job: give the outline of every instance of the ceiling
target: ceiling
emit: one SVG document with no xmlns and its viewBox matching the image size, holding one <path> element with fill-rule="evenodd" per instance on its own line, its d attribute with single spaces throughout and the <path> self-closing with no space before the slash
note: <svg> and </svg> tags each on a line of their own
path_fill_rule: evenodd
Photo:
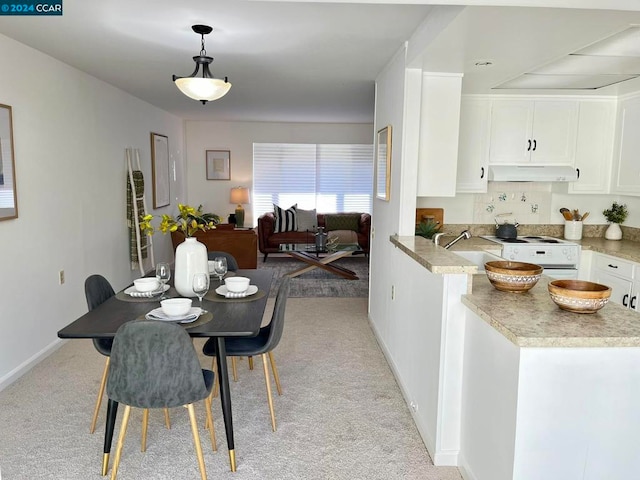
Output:
<svg viewBox="0 0 640 480">
<path fill-rule="evenodd" d="M 374 79 L 426 17 L 448 7 L 375 3 L 317 3 L 306 1 L 279 2 L 240 0 L 110 0 L 103 2 L 65 0 L 62 17 L 0 17 L 0 33 L 45 53 L 182 118 L 200 120 L 372 123 L 374 110 Z M 495 86 L 639 22 L 640 12 L 578 9 L 467 6 L 429 45 L 411 65 L 435 72 L 464 72 L 463 89 L 464 93 L 568 93 L 563 91 L 492 90 Z M 225 98 L 204 105 L 181 94 L 171 80 L 172 74 L 187 76 L 195 68 L 191 58 L 200 52 L 200 37 L 191 31 L 191 25 L 199 23 L 213 26 L 215 32 L 205 37 L 206 52 L 215 59 L 211 69 L 215 77 L 228 77 L 233 86 Z M 640 80 L 633 80 L 597 90 L 569 92 L 575 93 L 614 95 L 640 90 Z M 481 68 L 474 63 L 490 59 L 492 66 Z M 25 61 L 37 73 L 38 66 Z"/>
</svg>

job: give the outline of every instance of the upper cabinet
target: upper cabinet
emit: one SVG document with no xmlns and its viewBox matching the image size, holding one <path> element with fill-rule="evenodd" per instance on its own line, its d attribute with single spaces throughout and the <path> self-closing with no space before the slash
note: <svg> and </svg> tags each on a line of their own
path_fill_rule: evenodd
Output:
<svg viewBox="0 0 640 480">
<path fill-rule="evenodd" d="M 493 100 L 491 115 L 489 162 L 493 164 L 570 165 L 574 164 L 578 117 L 578 102 L 574 100 L 506 100 Z"/>
<path fill-rule="evenodd" d="M 611 187 L 612 193 L 628 195 L 640 195 L 640 160 L 638 160 L 638 152 L 640 152 L 640 96 L 620 101 L 618 112 L 618 126 L 616 138 L 616 149 Z"/>
<path fill-rule="evenodd" d="M 604 194 L 609 193 L 609 184 L 615 132 L 616 112 L 616 100 L 581 100 L 579 105 L 578 128 L 574 166 L 578 172 L 578 181 L 570 182 L 568 188 L 568 193 L 585 194 Z"/>
<path fill-rule="evenodd" d="M 457 183 L 456 190 L 460 193 L 483 193 L 487 191 L 488 166 L 489 154 L 489 136 L 491 121 L 491 99 L 463 97 L 461 104 L 458 156 Z"/>
</svg>

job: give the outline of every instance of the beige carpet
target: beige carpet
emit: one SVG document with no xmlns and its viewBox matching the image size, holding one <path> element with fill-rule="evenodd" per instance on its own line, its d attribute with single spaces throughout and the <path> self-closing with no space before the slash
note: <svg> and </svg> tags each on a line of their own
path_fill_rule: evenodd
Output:
<svg viewBox="0 0 640 480">
<path fill-rule="evenodd" d="M 275 353 L 284 389 L 284 396 L 274 398 L 279 430 L 271 432 L 263 378 L 259 360 L 254 371 L 248 371 L 246 360 L 240 364 L 240 381 L 231 384 L 238 470 L 234 475 L 230 472 L 223 424 L 218 399 L 214 401 L 214 419 L 218 437 L 218 453 L 213 453 L 206 442 L 205 431 L 200 429 L 209 479 L 257 480 L 274 479 L 400 479 L 461 480 L 457 468 L 433 467 L 393 377 L 367 323 L 366 298 L 291 298 L 288 303 L 284 336 Z M 2 480 L 65 479 L 100 479 L 105 405 L 102 410 L 97 432 L 91 436 L 88 431 L 92 409 L 104 360 L 87 340 L 72 340 L 0 394 L 0 468 Z M 133 411 L 118 479 L 198 479 L 199 475 L 186 409 L 171 409 L 172 430 L 164 429 L 161 411 L 153 411 L 150 420 L 147 453 L 140 453 L 141 411 Z M 204 422 L 203 407 L 197 405 L 201 426 Z M 210 360 L 202 356 L 202 365 L 209 366 Z M 198 350 L 203 340 L 196 340 Z"/>
</svg>

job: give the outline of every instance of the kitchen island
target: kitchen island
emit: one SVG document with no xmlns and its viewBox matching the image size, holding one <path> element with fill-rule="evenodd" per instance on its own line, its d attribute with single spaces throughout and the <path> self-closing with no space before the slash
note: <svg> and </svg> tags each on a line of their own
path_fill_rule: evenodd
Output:
<svg viewBox="0 0 640 480">
<path fill-rule="evenodd" d="M 629 478 L 630 472 L 639 472 L 640 406 L 640 314 L 610 303 L 594 315 L 575 314 L 559 310 L 547 293 L 548 278 L 544 276 L 529 293 L 514 294 L 496 291 L 470 262 L 419 237 L 391 237 L 398 273 L 392 273 L 392 303 L 387 324 L 371 324 L 403 392 L 419 430 L 436 465 L 457 465 L 467 480 Z M 473 237 L 451 249 L 495 251 L 495 244 Z"/>
</svg>

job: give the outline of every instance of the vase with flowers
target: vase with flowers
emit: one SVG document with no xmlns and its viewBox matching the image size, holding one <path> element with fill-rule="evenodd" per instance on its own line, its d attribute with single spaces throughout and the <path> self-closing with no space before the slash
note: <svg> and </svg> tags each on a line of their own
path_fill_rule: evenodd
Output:
<svg viewBox="0 0 640 480">
<path fill-rule="evenodd" d="M 178 204 L 179 214 L 175 217 L 165 214 L 161 215 L 161 220 L 158 230 L 164 234 L 180 230 L 185 235 L 185 241 L 178 245 L 175 252 L 175 263 L 174 286 L 180 295 L 186 297 L 196 297 L 192 285 L 193 276 L 198 273 L 208 273 L 208 259 L 206 246 L 198 241 L 194 236 L 197 231 L 205 231 L 216 228 L 215 225 L 220 222 L 220 217 L 210 213 L 203 213 L 201 204 L 197 209 L 188 205 Z M 146 234 L 153 234 L 155 230 L 152 224 L 153 215 L 144 215 L 140 223 L 140 228 Z"/>
<path fill-rule="evenodd" d="M 611 208 L 605 209 L 602 213 L 610 224 L 605 233 L 605 238 L 609 240 L 620 240 L 622 237 L 622 231 L 620 226 L 626 219 L 628 215 L 628 212 L 626 204 L 620 204 L 614 201 Z"/>
</svg>

